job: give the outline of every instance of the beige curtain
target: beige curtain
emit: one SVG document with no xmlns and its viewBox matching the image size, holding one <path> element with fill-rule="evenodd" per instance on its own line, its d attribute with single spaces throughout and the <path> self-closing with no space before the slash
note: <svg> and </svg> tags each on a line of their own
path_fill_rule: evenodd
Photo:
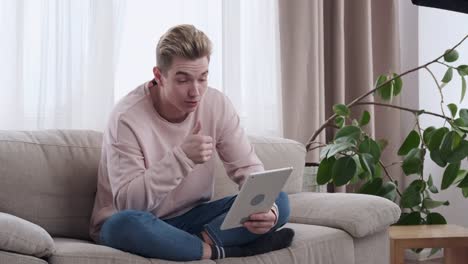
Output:
<svg viewBox="0 0 468 264">
<path fill-rule="evenodd" d="M 297 0 L 293 1 L 279 0 L 280 41 L 282 66 L 283 120 L 285 137 L 294 139 L 304 143 L 332 113 L 332 106 L 337 103 L 348 103 L 360 95 L 373 88 L 374 81 L 379 74 L 394 72 L 400 72 L 398 18 L 398 0 Z M 401 141 L 400 128 L 400 111 L 369 106 L 361 109 L 352 108 L 358 117 L 363 109 L 368 110 L 373 118 L 368 126 L 368 132 L 379 138 L 385 138 L 390 142 L 383 154 L 383 163 L 388 164 L 399 159 L 395 154 Z M 401 179 L 401 169 L 397 166 L 389 167 L 389 173 L 397 179 Z M 333 137 L 333 130 L 326 130 L 317 138 L 322 142 Z M 318 150 L 308 152 L 307 161 L 318 162 Z M 352 187 L 348 187 L 348 191 L 352 191 Z M 392 102 L 398 104 L 398 99 Z M 374 100 L 371 96 L 368 100 Z"/>
</svg>

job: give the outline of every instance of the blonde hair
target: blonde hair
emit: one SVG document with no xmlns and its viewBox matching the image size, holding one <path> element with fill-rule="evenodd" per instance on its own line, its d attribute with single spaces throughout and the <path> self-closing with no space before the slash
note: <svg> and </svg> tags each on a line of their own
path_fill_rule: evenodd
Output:
<svg viewBox="0 0 468 264">
<path fill-rule="evenodd" d="M 210 59 L 212 48 L 212 44 L 209 38 L 200 30 L 199 30 L 192 25 L 186 24 L 182 24 L 171 28 L 163 35 L 161 37 L 156 48 L 156 57 L 157 65 L 163 73 L 167 73 L 167 71 L 170 67 L 172 63 L 173 57 L 177 56 L 180 57 L 193 60 L 206 56 Z"/>
</svg>

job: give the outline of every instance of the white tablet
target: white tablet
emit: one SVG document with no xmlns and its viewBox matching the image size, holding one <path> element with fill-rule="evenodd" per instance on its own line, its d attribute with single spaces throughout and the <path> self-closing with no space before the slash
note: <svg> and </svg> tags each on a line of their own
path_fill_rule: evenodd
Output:
<svg viewBox="0 0 468 264">
<path fill-rule="evenodd" d="M 262 212 L 268 212 L 272 207 L 276 199 L 290 175 L 293 169 L 292 167 L 270 170 L 251 174 L 248 176 L 243 185 L 232 206 L 228 212 L 221 227 L 221 230 L 230 229 L 243 226 L 243 223 L 248 220 L 250 215 Z"/>
</svg>

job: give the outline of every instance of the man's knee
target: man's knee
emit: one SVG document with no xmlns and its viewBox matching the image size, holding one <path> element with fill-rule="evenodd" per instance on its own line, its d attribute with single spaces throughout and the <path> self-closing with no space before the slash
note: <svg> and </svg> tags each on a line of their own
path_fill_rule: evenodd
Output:
<svg viewBox="0 0 468 264">
<path fill-rule="evenodd" d="M 151 213 L 142 211 L 128 210 L 124 210 L 116 213 L 107 219 L 104 223 L 101 229 L 100 234 L 100 243 L 110 246 L 116 246 L 114 245 L 110 245 L 116 243 L 120 244 L 120 240 L 124 239 L 128 239 L 129 235 L 133 234 L 142 228 L 145 222 L 149 219 L 154 217 Z"/>
<path fill-rule="evenodd" d="M 275 202 L 278 207 L 279 215 L 278 222 L 278 226 L 281 226 L 287 223 L 289 219 L 290 213 L 290 208 L 288 196 L 285 192 L 280 192 Z"/>
</svg>

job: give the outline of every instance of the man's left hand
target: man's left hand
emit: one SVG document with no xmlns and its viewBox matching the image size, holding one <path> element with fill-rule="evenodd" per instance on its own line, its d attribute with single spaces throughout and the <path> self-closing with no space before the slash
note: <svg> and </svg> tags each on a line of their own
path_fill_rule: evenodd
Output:
<svg viewBox="0 0 468 264">
<path fill-rule="evenodd" d="M 265 213 L 258 213 L 250 215 L 250 217 L 248 221 L 244 222 L 243 226 L 251 232 L 251 233 L 258 234 L 264 234 L 268 232 L 273 227 L 274 227 L 276 220 L 276 216 L 271 209 L 269 212 Z"/>
</svg>

